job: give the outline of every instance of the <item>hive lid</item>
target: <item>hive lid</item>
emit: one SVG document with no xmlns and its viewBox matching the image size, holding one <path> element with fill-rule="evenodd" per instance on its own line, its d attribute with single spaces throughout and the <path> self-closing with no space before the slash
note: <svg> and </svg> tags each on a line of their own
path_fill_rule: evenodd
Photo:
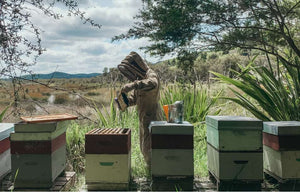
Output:
<svg viewBox="0 0 300 192">
<path fill-rule="evenodd" d="M 182 124 L 172 123 L 168 123 L 165 121 L 151 121 L 150 125 L 149 126 L 149 132 L 151 132 L 153 134 L 178 135 L 193 135 L 194 131 L 194 129 L 193 125 L 186 121 L 185 120 Z"/>
<path fill-rule="evenodd" d="M 16 133 L 24 133 L 29 132 L 33 133 L 48 132 L 53 132 L 57 130 L 67 126 L 68 122 L 66 121 L 55 121 L 49 122 L 33 123 L 29 123 L 22 121 L 20 122 L 15 124 L 15 128 L 14 128 Z"/>
<path fill-rule="evenodd" d="M 65 113 L 66 114 L 55 114 L 45 115 L 29 117 L 21 117 L 22 120 L 28 123 L 38 123 L 47 122 L 56 121 L 73 120 L 79 118 L 76 116 Z"/>
<path fill-rule="evenodd" d="M 0 141 L 5 139 L 9 137 L 11 132 L 15 131 L 14 130 L 14 124 L 12 123 L 0 123 Z"/>
<path fill-rule="evenodd" d="M 206 122 L 207 128 L 214 128 L 219 130 L 222 129 L 245 129 L 262 130 L 263 124 L 263 123 L 261 120 L 253 118 L 248 117 L 236 116 L 206 116 Z"/>
<path fill-rule="evenodd" d="M 263 125 L 263 132 L 275 135 L 300 135 L 300 122 L 296 121 L 277 121 L 273 122 L 264 122 Z"/>
</svg>

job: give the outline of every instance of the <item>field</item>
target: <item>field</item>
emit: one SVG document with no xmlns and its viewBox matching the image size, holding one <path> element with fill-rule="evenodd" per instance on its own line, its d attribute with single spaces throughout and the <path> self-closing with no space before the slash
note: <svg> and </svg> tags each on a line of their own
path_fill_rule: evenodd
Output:
<svg viewBox="0 0 300 192">
<path fill-rule="evenodd" d="M 79 116 L 79 120 L 74 121 L 70 123 L 67 132 L 67 145 L 68 163 L 67 170 L 71 170 L 75 171 L 79 174 L 79 178 L 76 188 L 81 188 L 84 182 L 84 172 L 85 168 L 84 153 L 84 136 L 86 132 L 94 128 L 102 127 L 117 128 L 117 127 L 128 128 L 132 129 L 132 148 L 131 152 L 132 156 L 132 178 L 149 178 L 149 172 L 146 168 L 139 146 L 138 118 L 135 107 L 133 107 L 123 113 L 116 109 L 112 100 L 120 86 L 107 86 L 100 84 L 94 79 L 72 79 L 70 80 L 54 80 L 50 82 L 48 87 L 38 84 L 27 83 L 23 85 L 22 90 L 19 95 L 20 101 L 16 110 L 13 103 L 6 113 L 3 122 L 18 122 L 20 116 L 59 113 L 63 113 L 67 112 Z M 185 119 L 193 124 L 195 129 L 194 140 L 194 162 L 195 167 L 194 171 L 196 177 L 207 177 L 206 136 L 205 116 L 208 114 L 231 115 L 238 115 L 251 116 L 251 114 L 236 104 L 223 99 L 217 99 L 221 96 L 233 96 L 229 90 L 227 85 L 218 83 L 214 83 L 209 86 L 205 84 L 196 86 L 175 84 L 164 85 L 161 91 L 161 105 L 169 104 L 179 100 L 185 100 Z M 7 92 L 3 87 L 1 92 L 0 111 L 10 104 L 13 93 Z M 11 86 L 7 81 L 7 87 Z M 45 81 L 44 84 L 49 83 Z"/>
</svg>

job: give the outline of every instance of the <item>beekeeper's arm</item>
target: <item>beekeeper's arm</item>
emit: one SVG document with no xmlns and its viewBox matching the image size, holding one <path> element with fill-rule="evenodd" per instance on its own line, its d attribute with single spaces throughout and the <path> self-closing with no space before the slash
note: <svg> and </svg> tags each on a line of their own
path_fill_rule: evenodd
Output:
<svg viewBox="0 0 300 192">
<path fill-rule="evenodd" d="M 134 82 L 126 84 L 122 87 L 121 92 L 127 93 L 131 91 L 132 90 L 138 90 L 149 91 L 157 87 L 158 85 L 158 78 L 156 74 L 156 73 L 152 72 L 154 73 L 150 73 L 148 78 L 141 80 L 135 80 Z"/>
</svg>

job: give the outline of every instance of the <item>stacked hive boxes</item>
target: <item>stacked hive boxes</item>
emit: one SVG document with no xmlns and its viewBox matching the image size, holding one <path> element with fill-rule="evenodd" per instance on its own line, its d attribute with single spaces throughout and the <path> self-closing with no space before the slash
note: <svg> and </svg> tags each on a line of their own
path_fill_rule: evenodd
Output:
<svg viewBox="0 0 300 192">
<path fill-rule="evenodd" d="M 210 174 L 212 174 L 218 182 L 219 186 L 227 181 L 231 182 L 235 181 L 240 182 L 249 182 L 260 183 L 263 178 L 262 130 L 263 123 L 259 120 L 246 117 L 218 116 L 206 116 L 207 134 L 207 147 L 208 167 Z"/>
<path fill-rule="evenodd" d="M 286 121 L 284 122 L 264 122 L 263 136 L 263 140 L 264 160 L 264 170 L 270 175 L 278 178 L 283 180 L 288 179 L 300 179 L 300 122 L 294 121 Z"/>
<path fill-rule="evenodd" d="M 9 136 L 12 131 L 13 133 L 14 128 L 14 124 L 10 123 L 0 123 L 0 181 L 11 169 L 11 162 L 10 145 Z"/>
<path fill-rule="evenodd" d="M 128 189 L 130 180 L 131 154 L 131 129 L 94 129 L 85 134 L 85 147 L 86 169 L 86 183 L 89 190 L 124 190 Z"/>
<path fill-rule="evenodd" d="M 151 171 L 153 183 L 152 188 L 154 190 L 166 190 L 164 189 L 173 190 L 179 189 L 186 190 L 192 190 L 193 188 L 194 167 L 193 150 L 193 138 L 194 128 L 191 124 L 187 122 L 183 122 L 182 124 L 168 123 L 165 121 L 152 121 L 149 126 L 149 130 L 151 134 Z M 180 186 L 173 186 L 174 183 Z"/>
<path fill-rule="evenodd" d="M 16 188 L 50 188 L 58 175 L 60 175 L 65 168 L 66 164 L 66 121 L 59 121 L 57 122 L 30 123 L 22 122 L 15 124 L 15 133 L 12 133 L 10 137 L 11 141 L 12 169 L 13 178 L 16 176 L 14 186 Z"/>
</svg>

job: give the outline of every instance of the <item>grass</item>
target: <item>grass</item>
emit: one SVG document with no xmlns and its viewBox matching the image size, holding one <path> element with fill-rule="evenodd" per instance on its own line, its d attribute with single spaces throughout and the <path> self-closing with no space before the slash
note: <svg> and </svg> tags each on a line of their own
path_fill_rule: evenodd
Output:
<svg viewBox="0 0 300 192">
<path fill-rule="evenodd" d="M 97 114 L 98 124 L 84 124 L 72 123 L 67 132 L 67 147 L 68 153 L 69 169 L 75 170 L 77 173 L 84 174 L 85 161 L 84 160 L 84 137 L 85 133 L 94 128 L 131 128 L 131 140 L 132 144 L 131 149 L 131 170 L 133 178 L 149 178 L 150 175 L 140 150 L 138 120 L 138 115 L 135 107 L 131 107 L 124 112 L 121 112 L 114 107 L 113 98 L 111 98 L 110 106 L 104 106 L 98 107 L 95 103 L 95 113 Z M 175 85 L 162 90 L 162 102 L 169 103 L 169 104 L 177 100 L 184 100 L 186 113 L 190 115 L 192 106 L 194 111 L 198 110 L 197 115 L 192 118 L 185 117 L 194 124 L 194 172 L 196 177 L 204 177 L 208 175 L 207 168 L 206 145 L 206 127 L 203 121 L 207 114 L 215 114 L 220 112 L 220 109 L 214 106 L 217 101 L 217 97 L 209 96 L 206 88 L 199 87 L 195 90 L 188 91 L 190 88 L 180 88 Z M 220 92 L 219 90 L 215 96 L 219 96 Z"/>
</svg>

